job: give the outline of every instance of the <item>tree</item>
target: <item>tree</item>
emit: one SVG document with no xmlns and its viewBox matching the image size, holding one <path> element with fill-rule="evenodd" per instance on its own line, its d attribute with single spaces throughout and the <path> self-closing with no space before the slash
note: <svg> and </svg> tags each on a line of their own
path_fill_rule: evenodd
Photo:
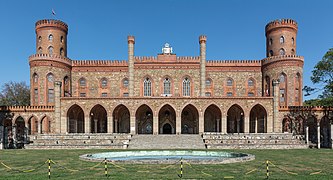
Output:
<svg viewBox="0 0 333 180">
<path fill-rule="evenodd" d="M 326 52 L 326 53 L 321 60 L 317 63 L 312 72 L 311 80 L 314 84 L 318 84 L 323 85 L 323 92 L 319 97 L 319 105 L 329 106 L 333 106 L 333 55 L 333 47 Z M 317 89 L 306 86 L 302 89 L 309 95 L 312 92 L 317 91 L 315 90 Z"/>
<path fill-rule="evenodd" d="M 14 82 L 10 81 L 10 82 L 4 84 L 0 93 L 0 106 L 20 106 L 29 105 L 30 103 L 30 89 L 28 85 L 27 86 L 25 82 Z"/>
</svg>

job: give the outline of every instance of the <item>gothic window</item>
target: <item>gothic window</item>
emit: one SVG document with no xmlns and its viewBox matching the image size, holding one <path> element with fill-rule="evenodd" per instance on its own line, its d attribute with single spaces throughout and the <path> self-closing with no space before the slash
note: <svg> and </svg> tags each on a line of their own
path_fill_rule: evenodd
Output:
<svg viewBox="0 0 333 180">
<path fill-rule="evenodd" d="M 280 44 L 283 44 L 285 41 L 284 37 L 282 35 L 280 38 Z"/>
<path fill-rule="evenodd" d="M 35 88 L 34 91 L 34 104 L 37 105 L 38 103 L 38 88 Z"/>
<path fill-rule="evenodd" d="M 282 47 L 279 51 L 280 55 L 285 55 L 285 51 Z"/>
<path fill-rule="evenodd" d="M 86 85 L 86 80 L 83 78 L 82 77 L 79 81 L 80 88 L 81 87 L 85 87 Z"/>
<path fill-rule="evenodd" d="M 38 42 L 41 42 L 42 41 L 42 37 L 40 35 L 38 38 Z"/>
<path fill-rule="evenodd" d="M 273 41 L 271 37 L 269 40 L 269 45 L 272 45 L 273 43 Z"/>
<path fill-rule="evenodd" d="M 107 87 L 107 83 L 108 83 L 106 78 L 102 78 L 101 82 L 101 86 L 102 88 L 106 88 Z"/>
<path fill-rule="evenodd" d="M 280 106 L 286 106 L 287 104 L 287 76 L 283 73 L 281 73 L 279 77 L 280 85 L 279 83 L 280 99 Z"/>
<path fill-rule="evenodd" d="M 250 87 L 254 86 L 254 81 L 251 77 L 249 80 L 248 78 L 248 86 Z"/>
<path fill-rule="evenodd" d="M 62 44 L 64 40 L 63 35 L 62 37 L 61 35 L 60 41 Z"/>
<path fill-rule="evenodd" d="M 171 83 L 169 78 L 165 78 L 163 82 L 164 90 L 163 94 L 167 94 L 165 95 L 170 94 L 171 94 Z"/>
<path fill-rule="evenodd" d="M 280 89 L 280 103 L 284 103 L 285 101 L 285 89 Z"/>
<path fill-rule="evenodd" d="M 49 103 L 53 103 L 54 101 L 54 89 L 48 89 L 48 101 Z"/>
<path fill-rule="evenodd" d="M 183 96 L 190 96 L 190 88 L 191 90 L 190 85 L 190 79 L 186 77 L 185 77 L 183 81 Z"/>
<path fill-rule="evenodd" d="M 281 74 L 279 78 L 280 83 L 284 83 L 285 81 L 285 75 L 283 74 Z"/>
<path fill-rule="evenodd" d="M 269 56 L 273 56 L 273 51 L 271 49 L 269 52 Z"/>
<path fill-rule="evenodd" d="M 127 88 L 129 84 L 129 82 L 127 78 L 126 77 L 123 81 L 123 87 Z"/>
<path fill-rule="evenodd" d="M 233 86 L 233 80 L 230 78 L 228 78 L 227 81 L 227 86 Z"/>
<path fill-rule="evenodd" d="M 53 47 L 51 45 L 48 49 L 50 55 L 54 54 L 53 53 Z"/>
<path fill-rule="evenodd" d="M 143 83 L 144 87 L 144 96 L 151 96 L 151 91 L 152 93 L 151 88 L 151 81 L 148 77 L 144 79 L 144 85 Z"/>
<path fill-rule="evenodd" d="M 293 37 L 292 38 L 292 43 L 294 46 L 294 41 L 295 41 Z"/>
<path fill-rule="evenodd" d="M 38 54 L 42 54 L 42 48 L 40 46 L 38 49 Z"/>
<path fill-rule="evenodd" d="M 64 79 L 64 93 L 63 93 L 65 97 L 70 97 L 71 96 L 70 91 L 70 85 L 68 76 L 65 76 Z"/>
<path fill-rule="evenodd" d="M 33 78 L 33 82 L 36 83 L 38 82 L 38 75 L 35 73 L 34 72 Z"/>
<path fill-rule="evenodd" d="M 64 49 L 62 47 L 60 50 L 60 55 L 63 56 L 64 56 Z"/>
<path fill-rule="evenodd" d="M 47 77 L 48 81 L 52 83 L 54 79 L 52 78 L 54 78 L 53 75 L 53 73 L 52 75 L 51 73 L 47 75 Z"/>
<path fill-rule="evenodd" d="M 48 38 L 48 39 L 51 43 L 53 40 L 53 35 L 51 33 Z"/>
<path fill-rule="evenodd" d="M 206 83 L 205 81 L 206 87 L 210 87 L 211 85 L 211 80 L 210 79 L 206 79 Z"/>
</svg>

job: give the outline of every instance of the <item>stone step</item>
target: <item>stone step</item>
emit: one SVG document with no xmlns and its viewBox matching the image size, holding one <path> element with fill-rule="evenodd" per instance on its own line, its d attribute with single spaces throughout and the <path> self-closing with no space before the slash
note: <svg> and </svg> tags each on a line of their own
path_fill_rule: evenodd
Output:
<svg viewBox="0 0 333 180">
<path fill-rule="evenodd" d="M 202 139 L 200 135 L 187 135 L 181 134 L 183 135 L 134 135 L 131 140 L 129 144 L 129 149 L 205 149 L 205 146 Z"/>
<path fill-rule="evenodd" d="M 308 145 L 304 144 L 245 144 L 247 145 L 243 144 L 207 144 L 207 149 L 307 149 L 308 147 Z"/>
</svg>

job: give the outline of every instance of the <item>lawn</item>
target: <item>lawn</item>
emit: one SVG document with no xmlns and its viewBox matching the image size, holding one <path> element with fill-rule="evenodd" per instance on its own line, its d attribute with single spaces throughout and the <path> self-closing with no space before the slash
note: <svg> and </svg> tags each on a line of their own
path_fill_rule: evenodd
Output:
<svg viewBox="0 0 333 180">
<path fill-rule="evenodd" d="M 108 150 L 0 150 L 0 166 L 0 179 L 48 179 L 48 163 L 45 163 L 49 157 L 55 164 L 51 163 L 51 179 L 148 179 L 180 179 L 178 176 L 180 168 L 180 164 L 170 165 L 128 164 L 108 164 L 108 176 L 104 176 L 104 164 L 99 164 L 95 162 L 80 161 L 79 156 L 83 154 L 110 151 Z M 269 179 L 333 179 L 333 150 L 327 149 L 308 149 L 304 150 L 231 150 L 234 152 L 240 152 L 254 154 L 257 158 L 251 162 L 216 165 L 201 165 L 184 163 L 182 179 L 221 179 L 225 178 L 244 179 L 266 179 L 266 168 L 265 161 L 270 160 L 269 168 L 270 174 Z"/>
</svg>

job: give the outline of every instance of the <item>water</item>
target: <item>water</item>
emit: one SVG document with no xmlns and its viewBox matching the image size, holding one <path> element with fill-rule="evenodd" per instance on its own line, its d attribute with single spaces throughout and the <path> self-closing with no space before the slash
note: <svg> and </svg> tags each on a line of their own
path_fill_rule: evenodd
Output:
<svg viewBox="0 0 333 180">
<path fill-rule="evenodd" d="M 99 161 L 104 160 L 105 158 L 109 161 L 117 162 L 130 163 L 150 163 L 157 164 L 172 163 L 180 160 L 180 159 L 194 163 L 211 164 L 229 163 L 234 162 L 239 162 L 253 160 L 254 156 L 249 154 L 237 153 L 232 153 L 220 151 L 200 151 L 178 150 L 163 150 L 159 151 L 155 150 L 144 150 L 140 151 L 117 151 L 101 153 L 91 154 L 82 155 L 81 158 L 86 160 Z"/>
</svg>

